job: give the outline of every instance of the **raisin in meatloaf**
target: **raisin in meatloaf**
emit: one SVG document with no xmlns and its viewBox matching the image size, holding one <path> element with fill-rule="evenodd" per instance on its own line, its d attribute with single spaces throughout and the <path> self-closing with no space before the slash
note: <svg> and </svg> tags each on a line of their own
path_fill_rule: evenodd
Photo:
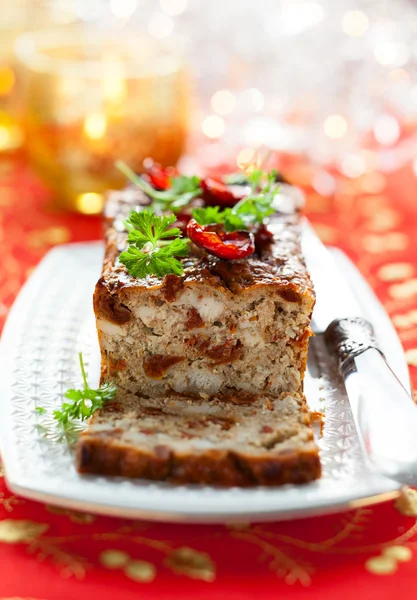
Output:
<svg viewBox="0 0 417 600">
<path fill-rule="evenodd" d="M 185 482 L 199 482 L 229 485 L 277 484 L 308 481 L 320 477 L 320 464 L 303 393 L 303 379 L 306 366 L 310 321 L 315 299 L 311 281 L 304 262 L 300 245 L 299 211 L 275 212 L 268 226 L 274 240 L 257 246 L 256 253 L 245 259 L 225 261 L 191 244 L 190 255 L 183 259 L 183 276 L 169 274 L 161 278 L 149 276 L 145 279 L 132 278 L 118 259 L 127 242 L 123 222 L 132 209 L 148 204 L 149 200 L 137 189 L 110 193 L 106 208 L 106 248 L 103 271 L 94 293 L 94 306 L 102 358 L 102 382 L 114 381 L 118 386 L 117 397 L 94 416 L 87 431 L 80 439 L 77 458 L 79 471 Z"/>
</svg>

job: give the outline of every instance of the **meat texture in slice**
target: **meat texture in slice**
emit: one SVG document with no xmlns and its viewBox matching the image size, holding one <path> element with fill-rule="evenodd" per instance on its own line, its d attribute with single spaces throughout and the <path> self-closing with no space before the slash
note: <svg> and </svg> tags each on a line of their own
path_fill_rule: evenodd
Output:
<svg viewBox="0 0 417 600">
<path fill-rule="evenodd" d="M 298 394 L 283 393 L 278 397 L 240 393 L 207 400 L 187 398 L 175 395 L 163 398 L 126 395 L 115 399 L 94 416 L 87 432 L 81 435 L 77 451 L 77 465 L 80 472 L 168 481 L 176 483 L 200 483 L 224 486 L 248 486 L 259 485 L 272 486 L 290 483 L 304 483 L 319 477 L 321 469 L 304 397 Z"/>
<path fill-rule="evenodd" d="M 235 390 L 257 393 L 301 392 L 306 363 L 311 314 L 314 306 L 314 291 L 303 260 L 300 245 L 299 213 L 275 214 L 269 227 L 275 238 L 256 254 L 246 259 L 225 262 L 193 246 L 189 257 L 183 259 L 184 273 L 182 277 L 167 274 L 164 278 L 150 277 L 139 279 L 131 277 L 117 258 L 127 243 L 122 221 L 138 202 L 147 202 L 144 197 L 130 191 L 117 193 L 111 197 L 107 210 L 107 245 L 103 273 L 94 293 L 94 304 L 102 358 L 102 381 L 114 381 L 126 392 L 163 395 L 169 392 L 209 395 L 225 393 Z"/>
</svg>

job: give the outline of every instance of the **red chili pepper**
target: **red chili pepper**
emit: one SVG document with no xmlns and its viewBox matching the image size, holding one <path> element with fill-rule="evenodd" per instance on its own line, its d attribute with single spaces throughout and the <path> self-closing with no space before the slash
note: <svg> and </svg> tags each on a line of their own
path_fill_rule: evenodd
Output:
<svg viewBox="0 0 417 600">
<path fill-rule="evenodd" d="M 236 185 L 230 186 L 216 179 L 209 177 L 207 177 L 201 181 L 201 186 L 203 190 L 203 198 L 206 205 L 214 206 L 217 205 L 223 207 L 232 207 L 244 197 L 248 195 L 247 186 Z"/>
<path fill-rule="evenodd" d="M 178 174 L 177 170 L 173 166 L 164 168 L 158 163 L 152 163 L 152 165 L 147 168 L 146 174 L 149 180 L 149 182 L 156 190 L 161 191 L 165 191 L 171 187 L 171 178 Z"/>
<path fill-rule="evenodd" d="M 195 244 L 203 248 L 209 253 L 226 260 L 234 260 L 244 258 L 251 255 L 255 250 L 255 243 L 253 234 L 247 231 L 241 231 L 227 232 L 217 229 L 215 232 L 213 226 L 203 226 L 199 224 L 193 219 L 188 222 L 187 229 L 187 235 Z"/>
</svg>

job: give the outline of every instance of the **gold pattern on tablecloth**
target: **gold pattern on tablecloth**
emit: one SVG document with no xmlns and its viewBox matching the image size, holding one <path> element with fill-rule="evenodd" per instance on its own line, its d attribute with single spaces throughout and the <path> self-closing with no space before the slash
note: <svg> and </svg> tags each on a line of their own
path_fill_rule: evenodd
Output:
<svg viewBox="0 0 417 600">
<path fill-rule="evenodd" d="M 61 515 L 68 517 L 71 522 L 79 524 L 90 524 L 96 520 L 96 516 L 88 513 L 80 512 L 67 509 L 56 506 L 49 505 L 45 505 L 46 510 L 52 514 Z"/>
<path fill-rule="evenodd" d="M 382 554 L 383 555 L 394 559 L 398 562 L 407 562 L 411 560 L 413 555 L 411 549 L 405 546 L 394 546 L 394 545 L 383 549 Z"/>
<path fill-rule="evenodd" d="M 102 566 L 108 569 L 115 570 L 121 569 L 126 576 L 134 581 L 146 583 L 152 582 L 156 575 L 156 567 L 148 561 L 134 559 L 126 552 L 115 549 L 109 549 L 102 552 L 99 556 L 99 560 Z"/>
<path fill-rule="evenodd" d="M 209 554 L 189 547 L 176 547 L 165 541 L 136 535 L 135 532 L 141 524 L 136 524 L 120 527 L 116 530 L 102 533 L 77 534 L 57 537 L 42 536 L 44 524 L 38 524 L 39 529 L 35 531 L 36 523 L 29 522 L 32 528 L 29 533 L 14 532 L 14 538 L 7 528 L 4 540 L 2 540 L 1 521 L 0 522 L 0 541 L 10 540 L 8 543 L 27 542 L 28 550 L 42 560 L 49 557 L 58 568 L 63 578 L 74 577 L 81 580 L 86 576 L 87 570 L 93 568 L 84 557 L 72 553 L 65 547 L 73 543 L 110 541 L 115 542 L 123 542 L 127 541 L 162 552 L 165 557 L 163 561 L 164 566 L 179 575 L 210 582 L 215 579 L 216 569 L 215 564 Z M 138 582 L 149 582 L 153 580 L 156 574 L 156 568 L 152 563 L 137 558 L 125 551 L 114 548 L 110 548 L 99 553 L 96 561 L 104 568 L 114 570 L 122 570 L 126 577 Z"/>
<path fill-rule="evenodd" d="M 372 513 L 372 509 L 359 509 L 349 518 L 341 517 L 345 522 L 345 526 L 334 536 L 319 542 L 307 542 L 300 539 L 263 530 L 261 527 L 253 528 L 257 533 L 287 544 L 313 552 L 343 555 L 358 554 L 375 552 L 392 545 L 417 544 L 417 542 L 409 542 L 417 533 L 417 519 L 405 532 L 394 538 L 383 542 L 366 545 L 343 547 L 339 547 L 340 541 L 350 539 L 355 533 L 355 538 L 360 539 L 358 532 L 364 532 L 364 527 L 360 525 L 361 521 L 367 520 L 367 516 L 362 511 L 368 511 L 368 515 Z"/>
<path fill-rule="evenodd" d="M 401 490 L 401 495 L 394 501 L 394 506 L 402 515 L 406 516 L 417 517 L 417 491 L 406 486 Z"/>
<path fill-rule="evenodd" d="M 125 567 L 129 563 L 130 559 L 130 555 L 126 552 L 115 549 L 109 549 L 102 552 L 99 556 L 99 562 L 105 567 L 109 569 L 119 569 Z"/>
<path fill-rule="evenodd" d="M 14 495 L 7 495 L 3 492 L 0 492 L 0 507 L 2 506 L 7 512 L 11 512 L 13 511 L 13 507 L 19 504 L 23 504 L 25 501 L 21 499 Z"/>
<path fill-rule="evenodd" d="M 363 221 L 363 228 L 366 232 L 368 229 L 367 224 L 371 222 L 375 215 L 386 210 L 390 205 L 389 198 L 383 195 L 362 195 L 355 198 L 355 202 L 350 215 L 353 218 L 357 221 L 359 219 Z"/>
<path fill-rule="evenodd" d="M 127 566 L 123 570 L 124 574 L 132 580 L 141 582 L 146 583 L 153 581 L 156 575 L 156 570 L 155 566 L 151 563 L 147 561 L 138 560 L 134 560 L 129 562 Z"/>
<path fill-rule="evenodd" d="M 209 582 L 214 581 L 216 574 L 215 564 L 207 553 L 197 551 L 188 547 L 180 547 L 172 552 L 165 560 L 164 564 L 178 574 L 183 574 L 196 579 L 200 579 Z"/>
<path fill-rule="evenodd" d="M 371 172 L 359 177 L 356 181 L 357 188 L 363 192 L 373 194 L 380 194 L 385 189 L 386 185 L 386 180 L 385 176 L 380 173 L 376 172 Z"/>
<path fill-rule="evenodd" d="M 380 280 L 390 282 L 388 281 L 393 281 L 405 279 L 413 276 L 415 272 L 415 267 L 410 263 L 402 262 L 397 263 L 388 263 L 382 266 L 378 270 L 377 275 Z"/>
<path fill-rule="evenodd" d="M 401 222 L 401 217 L 399 213 L 393 209 L 389 208 L 383 208 L 378 211 L 371 214 L 366 224 L 368 230 L 372 232 L 384 232 L 399 226 Z"/>
<path fill-rule="evenodd" d="M 413 348 L 406 350 L 405 354 L 407 362 L 410 366 L 412 366 L 417 367 L 417 348 Z"/>
<path fill-rule="evenodd" d="M 393 574 L 397 571 L 398 567 L 397 561 L 391 557 L 381 556 L 377 556 L 369 559 L 365 562 L 365 566 L 366 570 L 373 574 L 378 575 L 388 575 Z"/>
<path fill-rule="evenodd" d="M 365 563 L 365 568 L 371 573 L 377 575 L 389 575 L 395 573 L 398 569 L 400 562 L 407 562 L 411 560 L 413 556 L 411 549 L 405 546 L 394 545 L 383 548 L 380 555 L 368 559 Z"/>
<path fill-rule="evenodd" d="M 388 293 L 394 298 L 400 299 L 404 299 L 411 298 L 417 295 L 417 278 L 413 278 L 401 283 L 391 285 L 388 290 Z"/>
<path fill-rule="evenodd" d="M 259 560 L 267 561 L 267 566 L 288 584 L 311 585 L 314 568 L 310 563 L 293 555 L 293 550 L 300 549 L 312 555 L 345 555 L 380 552 L 380 556 L 374 556 L 366 561 L 366 569 L 374 573 L 392 572 L 398 568 L 398 562 L 404 562 L 412 558 L 412 539 L 417 533 L 417 519 L 405 532 L 393 539 L 370 545 L 344 546 L 348 540 L 360 540 L 363 535 L 373 513 L 372 509 L 362 508 L 346 515 L 340 515 L 340 527 L 332 536 L 318 541 L 310 541 L 268 530 L 267 525 L 232 524 L 213 534 L 209 534 L 207 538 L 227 536 L 260 548 Z M 89 533 L 55 537 L 43 535 L 49 526 L 42 522 L 0 520 L 0 542 L 16 544 L 25 542 L 29 552 L 34 554 L 41 560 L 48 558 L 56 565 L 63 577 L 74 577 L 81 580 L 94 565 L 90 565 L 84 557 L 73 554 L 66 547 L 72 543 L 97 542 L 101 544 L 105 541 L 134 543 L 160 551 L 165 555 L 162 565 L 178 575 L 211 582 L 216 578 L 216 566 L 210 554 L 187 546 L 175 547 L 173 541 L 141 536 L 135 533 L 141 523 L 135 523 L 102 533 Z M 101 550 L 97 557 L 97 563 L 108 569 L 119 569 L 129 578 L 140 583 L 151 582 L 156 575 L 157 567 L 148 561 L 140 559 L 114 546 L 106 550 Z M 199 544 L 204 543 L 204 536 L 198 536 Z"/>
<path fill-rule="evenodd" d="M 313 570 L 311 565 L 291 557 L 288 551 L 278 547 L 262 538 L 262 536 L 267 537 L 269 532 L 255 529 L 248 531 L 231 531 L 231 536 L 237 539 L 248 542 L 257 546 L 262 550 L 262 556 L 266 557 L 268 561 L 268 567 L 275 572 L 277 576 L 282 577 L 287 584 L 291 585 L 298 583 L 306 587 L 311 584 L 311 577 Z"/>
<path fill-rule="evenodd" d="M 409 244 L 409 240 L 407 235 L 401 232 L 392 232 L 380 235 L 374 234 L 362 235 L 361 244 L 364 250 L 372 254 L 380 254 L 392 251 L 396 251 L 405 250 Z"/>
<path fill-rule="evenodd" d="M 49 528 L 49 525 L 44 523 L 39 523 L 28 520 L 16 520 L 6 519 L 1 521 L 0 522 L 0 542 L 11 544 L 22 543 L 27 543 L 40 536 Z"/>
<path fill-rule="evenodd" d="M 34 554 L 39 561 L 43 561 L 48 558 L 57 568 L 62 578 L 68 579 L 73 577 L 80 581 L 84 579 L 88 568 L 92 568 L 88 561 L 82 557 L 71 553 L 64 550 L 52 542 L 42 538 L 29 544 L 27 553 Z"/>
<path fill-rule="evenodd" d="M 251 525 L 250 522 L 240 521 L 236 522 L 232 522 L 224 524 L 226 528 L 233 530 L 245 530 L 250 529 Z"/>
<path fill-rule="evenodd" d="M 392 315 L 392 321 L 397 328 L 402 329 L 409 329 L 417 325 L 417 309 L 415 309 L 403 314 Z"/>
</svg>

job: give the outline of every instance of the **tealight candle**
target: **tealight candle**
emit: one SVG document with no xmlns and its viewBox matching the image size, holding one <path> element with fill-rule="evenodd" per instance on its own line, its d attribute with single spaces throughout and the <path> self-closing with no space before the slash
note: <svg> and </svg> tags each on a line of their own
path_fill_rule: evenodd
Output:
<svg viewBox="0 0 417 600">
<path fill-rule="evenodd" d="M 24 34 L 16 41 L 15 49 L 21 66 L 25 90 L 25 109 L 23 117 L 26 131 L 28 152 L 33 164 L 55 193 L 57 205 L 90 214 L 101 211 L 104 190 L 124 186 L 125 180 L 114 166 L 115 160 L 124 160 L 132 169 L 140 171 L 144 159 L 149 156 L 164 165 L 175 164 L 182 152 L 186 136 L 189 94 L 186 73 L 178 49 L 179 41 L 171 35 L 169 43 L 122 31 L 88 33 L 83 30 L 71 29 L 65 32 L 50 31 Z"/>
</svg>

